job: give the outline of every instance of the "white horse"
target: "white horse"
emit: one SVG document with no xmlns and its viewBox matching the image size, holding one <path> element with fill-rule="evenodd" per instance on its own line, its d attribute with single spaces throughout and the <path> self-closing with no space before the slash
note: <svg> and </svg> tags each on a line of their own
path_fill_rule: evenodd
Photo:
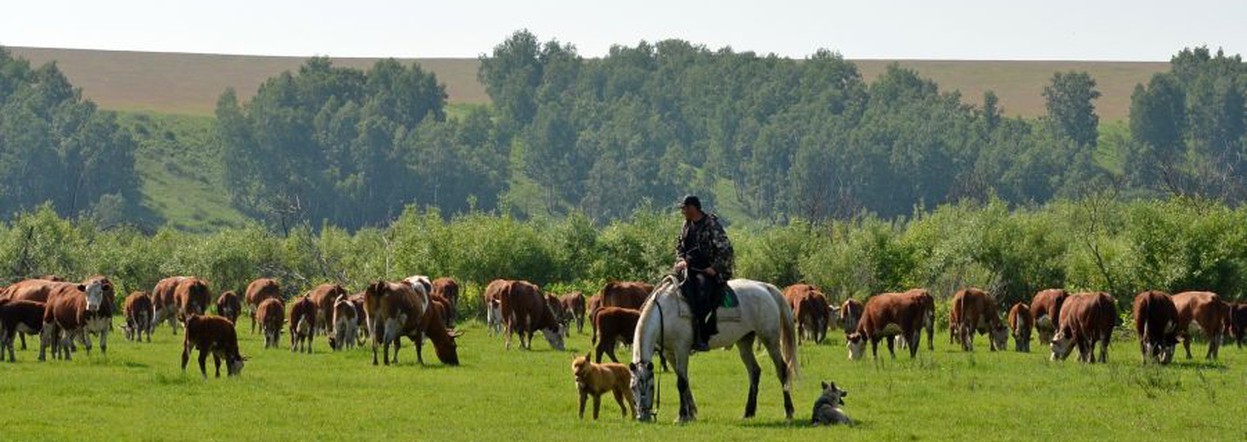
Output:
<svg viewBox="0 0 1247 442">
<path fill-rule="evenodd" d="M 760 338 L 772 359 L 783 388 L 786 417 L 792 419 L 794 410 L 790 391 L 798 370 L 795 323 L 792 309 L 775 285 L 735 278 L 728 283 L 735 292 L 739 302 L 735 308 L 719 308 L 717 326 L 719 333 L 712 336 L 708 343 L 711 348 L 728 348 L 735 344 L 749 375 L 749 391 L 744 417 L 753 417 L 756 412 L 758 384 L 762 370 L 755 357 L 753 347 L 755 338 Z M 655 417 L 655 386 L 653 354 L 659 348 L 674 364 L 680 400 L 678 423 L 696 420 L 697 408 L 688 382 L 688 365 L 690 349 L 693 341 L 692 318 L 687 315 L 688 305 L 681 296 L 676 279 L 668 275 L 655 289 L 643 306 L 633 342 L 633 354 L 629 366 L 632 376 L 632 386 L 638 421 L 652 421 Z"/>
</svg>

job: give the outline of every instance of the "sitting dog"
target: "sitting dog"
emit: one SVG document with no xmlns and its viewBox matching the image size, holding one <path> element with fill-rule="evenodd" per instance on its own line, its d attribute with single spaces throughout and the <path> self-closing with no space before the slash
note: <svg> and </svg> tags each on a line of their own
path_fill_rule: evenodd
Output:
<svg viewBox="0 0 1247 442">
<path fill-rule="evenodd" d="M 821 382 L 824 390 L 821 396 L 815 401 L 812 413 L 812 425 L 816 426 L 821 425 L 833 425 L 838 424 L 853 425 L 851 420 L 838 406 L 844 405 L 843 397 L 847 396 L 847 391 L 842 390 L 837 388 L 834 383 Z"/>
<path fill-rule="evenodd" d="M 631 373 L 625 365 L 617 363 L 596 364 L 592 362 L 588 353 L 583 356 L 577 356 L 572 363 L 572 369 L 579 395 L 579 417 L 583 419 L 587 396 L 592 394 L 594 403 L 593 418 L 598 420 L 601 395 L 609 391 L 613 393 L 625 418 L 635 413 L 635 404 L 631 389 Z M 626 399 L 627 407 L 623 404 Z"/>
</svg>

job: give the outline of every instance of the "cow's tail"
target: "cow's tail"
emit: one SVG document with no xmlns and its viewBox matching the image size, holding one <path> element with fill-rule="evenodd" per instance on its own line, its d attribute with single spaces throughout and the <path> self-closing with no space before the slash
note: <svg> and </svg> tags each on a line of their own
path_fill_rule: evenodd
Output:
<svg viewBox="0 0 1247 442">
<path fill-rule="evenodd" d="M 778 288 L 770 284 L 764 284 L 766 288 L 779 308 L 780 314 L 780 335 L 781 353 L 787 370 L 786 383 L 785 387 L 791 389 L 794 381 L 799 375 L 799 366 L 797 354 L 797 342 L 795 316 L 791 306 L 784 298 Z"/>
</svg>

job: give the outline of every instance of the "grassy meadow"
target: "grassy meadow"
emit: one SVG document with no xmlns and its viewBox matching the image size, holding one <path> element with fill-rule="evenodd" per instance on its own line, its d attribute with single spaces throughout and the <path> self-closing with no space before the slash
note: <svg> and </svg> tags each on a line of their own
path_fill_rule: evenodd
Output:
<svg viewBox="0 0 1247 442">
<path fill-rule="evenodd" d="M 1219 363 L 1202 363 L 1203 344 L 1195 344 L 1195 362 L 1182 359 L 1168 367 L 1141 366 L 1135 341 L 1121 338 L 1110 347 L 1109 365 L 1084 366 L 1074 361 L 1048 363 L 1046 349 L 1036 344 L 1037 353 L 962 353 L 937 334 L 935 352 L 920 351 L 917 359 L 848 362 L 842 337 L 833 333 L 823 345 L 802 344 L 799 355 L 802 375 L 795 388 L 796 420 L 784 421 L 779 385 L 764 355 L 757 418 L 741 420 L 747 390 L 746 377 L 736 351 L 715 351 L 692 358 L 691 380 L 700 410 L 699 422 L 681 426 L 672 423 L 677 406 L 674 374 L 659 373 L 663 397 L 658 424 L 642 424 L 623 420 L 610 396 L 604 397 L 601 421 L 576 418 L 576 394 L 570 370 L 572 355 L 588 351 L 590 337 L 573 333 L 566 352 L 555 352 L 538 336 L 533 351 L 503 350 L 503 341 L 471 322 L 458 342 L 462 367 L 446 367 L 437 362 L 431 347 L 425 350 L 427 366 L 416 366 L 412 347 L 405 342 L 400 365 L 372 367 L 370 350 L 330 353 L 323 337 L 317 337 L 315 354 L 292 354 L 286 349 L 264 350 L 262 336 L 247 333 L 242 320 L 239 346 L 250 359 L 240 378 L 214 378 L 200 379 L 193 354 L 186 374 L 179 369 L 181 336 L 171 336 L 167 326 L 157 330 L 152 344 L 124 342 L 118 329 L 107 355 L 78 353 L 73 361 L 36 362 L 37 349 L 18 351 L 16 363 L 0 363 L 0 397 L 11 406 L 0 418 L 5 440 L 289 440 L 299 438 L 314 440 L 606 440 L 635 439 L 726 440 L 1030 440 L 1057 438 L 1078 440 L 1242 440 L 1247 437 L 1242 418 L 1247 382 L 1247 350 L 1224 348 Z M 847 391 L 845 411 L 859 423 L 854 427 L 812 428 L 807 425 L 811 405 L 820 391 L 819 380 L 831 380 Z"/>
</svg>

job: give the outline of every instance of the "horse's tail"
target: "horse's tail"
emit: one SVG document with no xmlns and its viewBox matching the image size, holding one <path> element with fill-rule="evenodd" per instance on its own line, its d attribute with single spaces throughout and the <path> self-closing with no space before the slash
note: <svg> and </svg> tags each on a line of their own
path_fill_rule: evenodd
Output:
<svg viewBox="0 0 1247 442">
<path fill-rule="evenodd" d="M 780 309 L 780 335 L 781 353 L 787 369 L 787 387 L 791 388 L 794 381 L 799 374 L 799 367 L 797 355 L 797 337 L 795 319 L 795 315 L 790 304 L 785 299 L 777 287 L 770 284 L 765 284 L 768 291 Z"/>
</svg>

